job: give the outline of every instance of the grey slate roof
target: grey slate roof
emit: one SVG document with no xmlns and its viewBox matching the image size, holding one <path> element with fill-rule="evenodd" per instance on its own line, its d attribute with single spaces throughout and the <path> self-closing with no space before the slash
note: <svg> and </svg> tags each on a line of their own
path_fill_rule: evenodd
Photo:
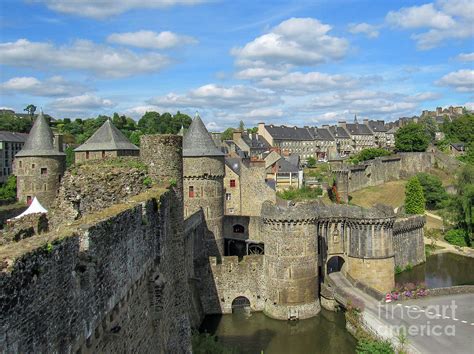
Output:
<svg viewBox="0 0 474 354">
<path fill-rule="evenodd" d="M 198 114 L 196 115 L 184 137 L 183 142 L 183 156 L 186 157 L 214 156 L 223 156 L 224 154 L 221 150 L 217 148 L 212 138 Z"/>
<path fill-rule="evenodd" d="M 370 120 L 368 123 L 370 128 L 374 133 L 377 132 L 386 132 L 388 131 L 388 127 L 385 124 L 383 120 L 379 120 L 375 121 L 374 120 Z"/>
<path fill-rule="evenodd" d="M 24 145 L 22 150 L 15 155 L 16 157 L 37 156 L 63 156 L 66 154 L 58 151 L 54 146 L 53 141 L 54 137 L 52 131 L 42 112 L 41 112 L 36 119 L 30 131 L 27 139 Z"/>
<path fill-rule="evenodd" d="M 243 133 L 242 138 L 245 142 L 250 148 L 261 149 L 268 149 L 271 147 L 270 146 L 266 140 L 261 136 L 257 134 L 253 134 Z"/>
<path fill-rule="evenodd" d="M 337 126 L 332 126 L 329 128 L 332 134 L 335 138 L 345 139 L 349 139 L 350 137 L 350 136 L 344 128 Z"/>
<path fill-rule="evenodd" d="M 285 173 L 298 173 L 299 169 L 298 165 L 296 165 L 291 161 L 285 158 L 281 158 L 276 164 L 278 165 L 278 172 Z"/>
<path fill-rule="evenodd" d="M 314 139 L 307 128 L 294 127 L 280 126 L 269 125 L 265 125 L 265 128 L 274 139 L 279 140 L 292 140 L 309 141 Z"/>
<path fill-rule="evenodd" d="M 373 135 L 373 134 L 368 127 L 364 124 L 358 124 L 360 123 L 352 124 L 348 124 L 350 123 L 346 124 L 346 128 L 352 136 L 353 135 Z"/>
<path fill-rule="evenodd" d="M 322 128 L 312 127 L 313 128 L 309 128 L 310 132 L 313 136 L 314 140 L 320 140 L 329 141 L 333 141 L 334 139 L 330 132 L 326 128 Z"/>
<path fill-rule="evenodd" d="M 129 150 L 139 150 L 139 148 L 130 142 L 123 134 L 120 130 L 115 127 L 108 118 L 101 127 L 83 144 L 73 151 L 79 152 L 84 151 L 106 151 Z"/>
<path fill-rule="evenodd" d="M 240 176 L 241 164 L 241 159 L 239 158 L 226 158 L 225 160 L 225 164 L 233 171 L 238 175 Z"/>
<path fill-rule="evenodd" d="M 22 133 L 6 131 L 0 131 L 0 141 L 9 142 L 16 142 L 23 143 L 27 140 L 28 136 L 28 134 L 26 133 Z"/>
</svg>

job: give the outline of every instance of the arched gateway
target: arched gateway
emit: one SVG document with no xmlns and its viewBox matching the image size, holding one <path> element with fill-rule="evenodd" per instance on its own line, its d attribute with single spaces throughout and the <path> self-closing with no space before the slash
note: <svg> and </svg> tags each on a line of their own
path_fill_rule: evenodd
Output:
<svg viewBox="0 0 474 354">
<path fill-rule="evenodd" d="M 327 267 L 326 265 L 327 273 L 328 275 L 334 272 L 338 272 L 341 271 L 342 267 L 345 262 L 343 258 L 339 256 L 332 256 L 327 262 Z"/>
</svg>

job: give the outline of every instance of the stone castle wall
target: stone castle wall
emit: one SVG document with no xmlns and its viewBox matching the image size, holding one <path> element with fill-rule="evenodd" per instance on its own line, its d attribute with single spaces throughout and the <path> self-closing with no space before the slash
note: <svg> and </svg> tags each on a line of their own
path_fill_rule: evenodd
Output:
<svg viewBox="0 0 474 354">
<path fill-rule="evenodd" d="M 190 333 L 187 284 L 184 263 L 184 236 L 176 232 L 175 225 L 179 223 L 174 212 L 176 205 L 172 191 L 164 193 L 153 190 L 136 197 L 124 204 L 118 204 L 99 212 L 90 214 L 79 222 L 64 227 L 61 231 L 33 237 L 1 248 L 0 307 L 2 314 L 0 326 L 0 347 L 9 352 L 68 352 L 80 350 L 84 352 L 190 352 Z"/>
<path fill-rule="evenodd" d="M 379 185 L 391 181 L 408 178 L 419 172 L 425 172 L 434 166 L 434 155 L 428 152 L 400 153 L 393 156 L 376 158 L 361 164 L 353 166 L 346 166 L 342 168 L 338 168 L 333 171 L 338 187 L 342 199 L 346 201 L 350 193 L 367 187 Z"/>
<path fill-rule="evenodd" d="M 265 304 L 265 285 L 264 256 L 260 255 L 244 256 L 241 260 L 236 256 L 223 257 L 220 264 L 214 256 L 209 258 L 210 267 L 209 270 L 210 273 L 205 284 L 206 291 L 201 295 L 205 313 L 209 314 L 225 314 L 232 313 L 232 303 L 235 298 L 242 296 L 247 298 L 250 302 L 250 307 L 251 311 L 263 311 Z"/>
<path fill-rule="evenodd" d="M 75 152 L 75 163 L 79 163 L 84 162 L 91 160 L 99 160 L 103 159 L 120 157 L 133 156 L 139 156 L 139 150 L 118 150 L 108 151 L 102 150 L 100 151 L 83 151 Z"/>
<path fill-rule="evenodd" d="M 425 262 L 426 259 L 424 245 L 424 233 L 425 217 L 417 215 L 415 216 L 409 216 L 401 218 L 397 218 L 394 224 L 393 231 L 393 242 L 395 254 L 395 265 L 404 268 L 409 264 L 412 266 Z"/>
</svg>

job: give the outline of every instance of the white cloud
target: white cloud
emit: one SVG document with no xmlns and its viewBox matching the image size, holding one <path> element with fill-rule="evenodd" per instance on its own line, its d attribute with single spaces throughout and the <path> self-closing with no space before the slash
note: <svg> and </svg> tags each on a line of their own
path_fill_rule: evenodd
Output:
<svg viewBox="0 0 474 354">
<path fill-rule="evenodd" d="M 52 101 L 48 106 L 52 109 L 63 112 L 74 112 L 95 111 L 108 108 L 114 107 L 116 104 L 110 100 L 99 97 L 94 95 L 88 94 L 76 96 L 73 97 L 61 98 Z"/>
<path fill-rule="evenodd" d="M 438 85 L 451 87 L 460 92 L 474 92 L 474 70 L 462 69 L 464 70 L 460 70 L 453 72 L 451 72 L 445 75 L 439 80 L 436 82 Z"/>
<path fill-rule="evenodd" d="M 115 15 L 134 9 L 148 9 L 169 7 L 175 5 L 192 5 L 204 2 L 204 0 L 32 0 L 38 2 L 45 3 L 47 7 L 54 11 L 81 16 L 99 19 L 103 19 L 107 17 Z"/>
<path fill-rule="evenodd" d="M 14 77 L 0 84 L 0 88 L 2 94 L 19 93 L 27 94 L 35 96 L 51 97 L 60 96 L 69 96 L 81 94 L 89 90 L 88 88 L 81 84 L 76 82 L 71 82 L 66 80 L 60 76 L 54 76 L 42 81 L 41 81 L 34 77 Z"/>
<path fill-rule="evenodd" d="M 463 61 L 474 61 L 474 52 L 472 53 L 462 53 L 457 56 L 458 60 Z"/>
<path fill-rule="evenodd" d="M 420 33 L 415 33 L 410 37 L 415 40 L 419 49 L 426 50 L 439 46 L 443 42 L 452 39 L 465 39 L 474 36 L 474 26 L 471 24 L 474 19 L 474 2 L 471 0 L 440 0 L 435 3 L 423 4 L 425 5 L 402 8 L 398 11 L 392 11 L 387 14 L 385 19 L 388 24 L 396 28 L 409 29 L 414 29 L 421 28 L 428 30 Z"/>
<path fill-rule="evenodd" d="M 254 79 L 267 78 L 278 77 L 283 75 L 287 72 L 285 70 L 281 70 L 268 68 L 260 68 L 256 67 L 258 68 L 248 68 L 237 72 L 236 77 L 239 79 Z"/>
<path fill-rule="evenodd" d="M 164 49 L 191 44 L 197 43 L 197 40 L 192 37 L 177 34 L 169 31 L 165 31 L 158 33 L 151 31 L 141 30 L 143 31 L 120 33 L 113 33 L 107 37 L 107 41 L 111 43 L 115 43 L 142 48 L 153 49 Z"/>
<path fill-rule="evenodd" d="M 148 100 L 148 104 L 181 109 L 186 108 L 224 109 L 257 107 L 262 105 L 266 105 L 279 102 L 279 98 L 269 92 L 263 90 L 259 90 L 251 87 L 240 85 L 225 87 L 213 84 L 208 84 L 192 90 L 185 94 L 181 94 L 170 93 L 164 96 L 156 97 Z"/>
<path fill-rule="evenodd" d="M 357 23 L 359 24 L 354 23 L 349 25 L 349 32 L 354 33 L 352 34 L 357 34 L 361 33 L 366 35 L 369 38 L 376 38 L 379 36 L 379 32 L 377 26 L 372 25 L 365 23 Z"/>
<path fill-rule="evenodd" d="M 259 37 L 241 47 L 232 48 L 231 54 L 237 58 L 237 65 L 259 67 L 285 65 L 314 65 L 344 57 L 348 48 L 348 43 L 345 39 L 329 35 L 328 33 L 332 27 L 317 20 L 312 18 L 291 18 L 272 28 L 270 32 Z"/>
<path fill-rule="evenodd" d="M 250 111 L 245 115 L 249 118 L 262 118 L 275 117 L 279 117 L 283 116 L 283 111 L 282 109 L 268 108 L 259 108 Z"/>
<path fill-rule="evenodd" d="M 8 42 L 0 43 L 0 64 L 15 66 L 31 67 L 46 70 L 69 69 L 85 71 L 99 76 L 116 78 L 159 71 L 171 62 L 169 58 L 157 53 L 135 53 L 129 50 L 113 48 L 97 44 L 87 40 L 78 40 L 70 45 L 56 46 L 48 42 L 31 42 L 26 39 L 20 39 L 15 42 Z"/>
<path fill-rule="evenodd" d="M 259 81 L 259 85 L 265 87 L 273 89 L 280 89 L 286 91 L 299 91 L 303 93 L 307 93 L 317 91 L 335 90 L 353 87 L 357 85 L 357 80 L 349 76 L 336 74 L 334 75 L 318 72 L 309 72 L 305 73 L 299 72 L 292 72 L 278 78 L 264 78 Z"/>
<path fill-rule="evenodd" d="M 436 10 L 433 3 L 423 4 L 425 5 L 402 8 L 397 11 L 390 11 L 386 16 L 386 21 L 393 26 L 403 28 L 413 28 L 428 27 L 442 29 L 446 29 L 454 26 L 455 23 L 452 17 L 440 11 Z"/>
</svg>

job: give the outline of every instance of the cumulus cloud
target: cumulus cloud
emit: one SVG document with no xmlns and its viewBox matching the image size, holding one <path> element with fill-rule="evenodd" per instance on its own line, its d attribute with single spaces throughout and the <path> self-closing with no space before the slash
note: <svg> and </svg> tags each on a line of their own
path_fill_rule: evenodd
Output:
<svg viewBox="0 0 474 354">
<path fill-rule="evenodd" d="M 49 104 L 48 107 L 58 111 L 65 112 L 80 112 L 98 110 L 114 107 L 116 105 L 112 100 L 106 99 L 90 94 L 85 94 L 76 96 L 56 99 Z"/>
<path fill-rule="evenodd" d="M 364 34 L 369 38 L 376 38 L 379 36 L 379 32 L 377 26 L 372 25 L 365 23 L 354 23 L 349 25 L 349 32 L 353 33 L 354 34 Z"/>
<path fill-rule="evenodd" d="M 169 31 L 165 31 L 158 33 L 151 31 L 141 30 L 143 31 L 119 33 L 114 33 L 108 36 L 107 41 L 111 43 L 115 43 L 142 48 L 153 49 L 164 49 L 191 44 L 197 43 L 197 40 L 192 37 L 177 34 Z"/>
<path fill-rule="evenodd" d="M 332 28 L 330 25 L 324 24 L 317 20 L 312 18 L 292 18 L 282 22 L 267 33 L 256 38 L 242 47 L 236 47 L 231 50 L 231 54 L 235 56 L 239 65 L 244 66 L 262 67 L 284 65 L 314 65 L 344 57 L 348 49 L 348 43 L 346 39 L 333 36 L 328 34 Z"/>
<path fill-rule="evenodd" d="M 438 85 L 451 87 L 460 92 L 474 92 L 474 70 L 462 69 L 464 70 L 460 70 L 453 72 L 451 72 L 445 75 L 439 80 L 436 82 Z"/>
<path fill-rule="evenodd" d="M 192 5 L 204 2 L 204 0 L 91 0 L 34 0 L 32 1 L 43 3 L 52 10 L 63 13 L 99 19 L 103 19 L 110 16 L 116 15 L 134 9 L 148 9 L 169 7 L 175 5 Z"/>
<path fill-rule="evenodd" d="M 15 66 L 31 67 L 44 70 L 71 69 L 80 70 L 104 77 L 116 78 L 159 71 L 172 61 L 167 57 L 157 53 L 136 53 L 129 50 L 113 48 L 97 44 L 87 40 L 78 40 L 70 45 L 56 46 L 48 42 L 31 42 L 26 39 L 20 39 L 16 41 L 0 43 L 0 64 Z"/>
<path fill-rule="evenodd" d="M 0 89 L 3 94 L 20 93 L 36 96 L 50 97 L 61 96 L 68 96 L 77 95 L 89 91 L 89 88 L 79 83 L 66 80 L 60 76 L 54 76 L 42 81 L 34 77 L 14 77 L 0 84 Z"/>
<path fill-rule="evenodd" d="M 474 18 L 474 3 L 470 0 L 440 0 L 439 2 L 426 4 L 420 6 L 406 7 L 396 11 L 391 11 L 387 14 L 385 19 L 388 24 L 396 28 L 409 29 L 427 29 L 427 31 L 419 33 L 415 33 L 410 37 L 415 40 L 419 49 L 426 50 L 439 46 L 441 43 L 450 39 L 465 39 L 474 36 L 474 26 L 471 25 Z"/>
<path fill-rule="evenodd" d="M 474 52 L 472 53 L 462 53 L 457 56 L 458 60 L 463 61 L 474 61 Z"/>
<path fill-rule="evenodd" d="M 185 94 L 170 93 L 164 96 L 155 97 L 147 101 L 148 104 L 166 107 L 171 107 L 181 109 L 186 108 L 227 109 L 257 107 L 263 105 L 267 105 L 279 102 L 279 98 L 274 96 L 268 91 L 256 89 L 251 87 L 240 85 L 225 87 L 213 84 L 208 84 L 189 91 Z"/>
</svg>

